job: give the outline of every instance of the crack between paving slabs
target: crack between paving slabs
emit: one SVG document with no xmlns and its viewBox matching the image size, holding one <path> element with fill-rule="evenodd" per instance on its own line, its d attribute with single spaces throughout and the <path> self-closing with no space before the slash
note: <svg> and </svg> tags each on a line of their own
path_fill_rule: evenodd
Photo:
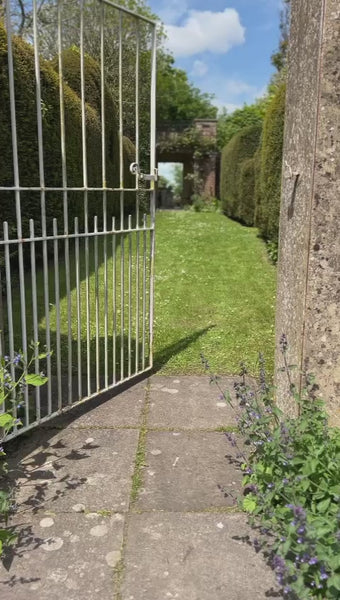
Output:
<svg viewBox="0 0 340 600">
<path fill-rule="evenodd" d="M 121 590 L 126 566 L 125 563 L 125 553 L 128 535 L 128 531 L 130 516 L 137 514 L 149 514 L 153 513 L 168 514 L 238 514 L 244 512 L 238 507 L 216 507 L 212 506 L 204 509 L 192 510 L 168 511 L 154 509 L 148 510 L 134 508 L 138 497 L 139 491 L 142 485 L 143 478 L 142 473 L 145 465 L 146 443 L 146 437 L 149 432 L 170 432 L 197 433 L 204 432 L 211 433 L 215 432 L 236 431 L 235 426 L 223 426 L 212 428 L 191 428 L 193 429 L 178 427 L 149 427 L 147 423 L 150 406 L 151 382 L 149 377 L 145 390 L 145 397 L 140 428 L 140 433 L 137 446 L 134 472 L 132 478 L 132 484 L 128 508 L 125 517 L 121 550 L 121 557 L 114 569 L 113 579 L 115 588 L 113 600 L 122 600 L 122 595 Z"/>
<path fill-rule="evenodd" d="M 147 430 L 147 420 L 150 404 L 151 381 L 148 377 L 146 388 L 145 386 L 145 397 L 142 412 L 142 416 L 138 441 L 136 450 L 134 472 L 132 478 L 132 483 L 129 501 L 128 509 L 125 514 L 125 518 L 123 532 L 123 537 L 121 547 L 121 557 L 114 569 L 113 576 L 114 590 L 114 600 L 122 600 L 121 589 L 125 568 L 124 558 L 128 532 L 129 520 L 130 515 L 133 514 L 133 506 L 137 499 L 139 490 L 142 484 L 142 471 L 145 461 L 145 449 Z"/>
</svg>

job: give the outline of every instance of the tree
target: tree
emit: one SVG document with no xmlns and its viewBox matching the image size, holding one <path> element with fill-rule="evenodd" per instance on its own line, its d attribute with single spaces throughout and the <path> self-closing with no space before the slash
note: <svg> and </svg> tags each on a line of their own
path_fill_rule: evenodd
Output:
<svg viewBox="0 0 340 600">
<path fill-rule="evenodd" d="M 169 54 L 160 49 L 158 53 L 157 106 L 157 117 L 158 123 L 167 122 L 175 123 L 185 121 L 191 121 L 196 118 L 216 118 L 217 113 L 217 109 L 212 103 L 213 96 L 202 92 L 191 83 L 188 79 L 187 73 L 183 70 L 175 67 L 173 57 Z"/>
<path fill-rule="evenodd" d="M 235 135 L 243 128 L 251 126 L 261 125 L 265 114 L 268 101 L 267 97 L 257 100 L 253 105 L 244 105 L 244 107 L 240 109 L 236 109 L 233 113 L 229 114 L 225 112 L 219 117 L 217 129 L 217 143 L 219 148 L 222 149 L 227 145 L 234 135 Z"/>
<path fill-rule="evenodd" d="M 158 188 L 167 188 L 172 185 L 171 184 L 168 179 L 164 176 L 163 175 L 159 175 L 158 180 Z"/>
<path fill-rule="evenodd" d="M 123 132 L 131 141 L 136 142 L 136 81 L 137 35 L 139 40 L 139 125 L 140 157 L 143 169 L 147 169 L 150 146 L 150 95 L 151 65 L 151 30 L 149 25 L 141 20 L 138 24 L 134 17 L 122 15 L 122 104 Z M 203 93 L 191 84 L 185 71 L 174 66 L 174 58 L 162 48 L 165 37 L 163 27 L 157 16 L 153 14 L 151 10 L 144 0 L 121 0 L 121 5 L 158 23 L 157 30 L 157 122 L 172 121 L 170 122 L 191 121 L 195 118 L 215 118 L 217 110 L 211 103 L 211 95 Z M 109 88 L 117 108 L 120 100 L 119 87 L 119 12 L 96 0 L 87 0 L 84 4 L 84 52 L 100 64 L 101 48 L 101 11 L 103 7 L 105 18 L 104 45 L 105 82 Z M 58 16 L 57 3 L 52 0 L 37 0 L 39 42 L 39 51 L 44 58 L 55 61 L 58 54 L 58 43 L 57 30 Z M 64 50 L 80 47 L 80 0 L 64 0 L 61 4 L 62 34 L 62 45 Z M 33 42 L 33 23 L 32 0 L 14 0 L 12 7 L 12 20 L 15 32 L 31 43 Z M 80 58 L 78 68 L 80 75 Z"/>
<path fill-rule="evenodd" d="M 272 64 L 275 66 L 278 72 L 285 68 L 287 60 L 288 42 L 289 38 L 290 20 L 290 13 L 291 7 L 290 0 L 284 0 L 284 5 L 281 11 L 280 20 L 280 32 L 281 32 L 278 50 L 272 54 L 271 59 Z"/>
<path fill-rule="evenodd" d="M 174 165 L 173 172 L 173 177 L 174 183 L 173 187 L 175 196 L 181 197 L 183 193 L 183 166 L 181 163 L 177 163 Z"/>
</svg>

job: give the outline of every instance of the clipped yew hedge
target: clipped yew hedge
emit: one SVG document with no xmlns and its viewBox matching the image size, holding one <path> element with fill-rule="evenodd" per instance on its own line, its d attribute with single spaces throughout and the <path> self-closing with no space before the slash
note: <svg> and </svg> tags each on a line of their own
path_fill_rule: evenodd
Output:
<svg viewBox="0 0 340 600">
<path fill-rule="evenodd" d="M 278 89 L 268 108 L 264 119 L 262 140 L 260 153 L 256 160 L 256 200 L 255 223 L 264 238 L 273 242 L 278 242 L 280 206 L 283 142 L 286 87 L 283 83 Z"/>
<path fill-rule="evenodd" d="M 17 133 L 20 186 L 40 187 L 35 83 L 33 46 L 13 35 L 13 45 Z M 62 187 L 62 167 L 60 135 L 59 80 L 55 61 L 50 62 L 40 58 L 44 171 L 45 187 Z M 79 52 L 73 49 L 63 54 L 65 77 L 68 83 L 63 87 L 65 116 L 67 183 L 68 187 L 83 187 L 83 170 L 81 102 L 79 95 L 79 75 L 80 71 Z M 87 158 L 88 186 L 93 187 L 102 187 L 102 163 L 100 88 L 100 68 L 92 58 L 85 57 L 85 81 Z M 0 186 L 12 186 L 14 182 L 8 78 L 7 35 L 4 26 L 0 24 Z M 117 187 L 119 183 L 119 152 L 117 119 L 115 107 L 109 91 L 105 87 L 106 123 L 106 182 L 109 187 Z M 29 235 L 29 218 L 35 219 L 35 235 L 41 234 L 41 205 L 40 192 L 21 192 L 23 236 Z M 52 231 L 52 219 L 57 217 L 59 229 L 63 228 L 63 196 L 61 192 L 46 192 L 46 213 L 48 234 Z M 14 194 L 10 192 L 1 192 L 0 205 L 0 224 L 7 219 L 11 235 L 16 235 L 16 224 Z M 74 217 L 78 216 L 82 228 L 84 199 L 82 192 L 68 192 L 69 221 L 71 231 Z M 128 140 L 124 140 L 124 187 L 134 187 L 135 179 L 128 171 L 127 164 L 132 155 L 133 144 Z M 102 214 L 102 193 L 89 192 L 89 217 Z M 119 214 L 119 194 L 114 194 L 108 205 L 108 217 Z M 135 205 L 134 194 L 126 195 L 126 211 L 132 211 Z"/>
<path fill-rule="evenodd" d="M 238 217 L 241 222 L 248 226 L 254 226 L 255 196 L 255 159 L 252 157 L 243 161 L 240 170 L 240 180 L 239 197 L 240 197 L 238 213 Z"/>
<path fill-rule="evenodd" d="M 248 225 L 252 225 L 254 221 L 254 186 L 253 163 L 247 162 L 254 156 L 259 144 L 262 130 L 261 125 L 252 125 L 241 130 L 234 136 L 223 150 L 221 160 L 220 192 L 222 204 L 222 208 L 225 214 L 230 217 L 241 221 Z M 246 165 L 243 164 L 247 161 Z"/>
</svg>

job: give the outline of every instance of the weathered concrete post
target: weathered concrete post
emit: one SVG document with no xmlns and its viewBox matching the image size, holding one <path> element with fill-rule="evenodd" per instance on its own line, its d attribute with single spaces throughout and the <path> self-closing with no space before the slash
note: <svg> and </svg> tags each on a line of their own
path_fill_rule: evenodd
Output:
<svg viewBox="0 0 340 600">
<path fill-rule="evenodd" d="M 315 374 L 319 389 L 319 395 L 325 398 L 333 423 L 340 423 L 340 7 L 339 0 L 292 0 L 292 14 L 283 165 L 283 181 L 280 226 L 280 240 L 276 334 L 278 345 L 281 334 L 286 333 L 289 342 L 288 361 L 298 367 L 293 374 L 294 381 L 300 389 L 303 382 L 302 372 L 306 370 Z M 292 412 L 294 407 L 288 397 L 286 375 L 277 371 L 276 380 L 278 402 L 285 411 Z M 276 370 L 282 366 L 282 357 L 277 350 Z"/>
</svg>

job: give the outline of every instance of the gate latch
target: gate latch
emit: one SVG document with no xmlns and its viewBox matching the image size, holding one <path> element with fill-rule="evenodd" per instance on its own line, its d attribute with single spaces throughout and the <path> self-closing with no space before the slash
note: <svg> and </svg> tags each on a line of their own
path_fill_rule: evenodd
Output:
<svg viewBox="0 0 340 600">
<path fill-rule="evenodd" d="M 146 174 L 142 173 L 140 167 L 138 163 L 131 163 L 130 168 L 130 172 L 134 175 L 138 175 L 138 179 L 142 181 L 151 181 L 156 182 L 158 179 L 158 170 L 156 167 L 154 170 L 154 174 Z"/>
</svg>

